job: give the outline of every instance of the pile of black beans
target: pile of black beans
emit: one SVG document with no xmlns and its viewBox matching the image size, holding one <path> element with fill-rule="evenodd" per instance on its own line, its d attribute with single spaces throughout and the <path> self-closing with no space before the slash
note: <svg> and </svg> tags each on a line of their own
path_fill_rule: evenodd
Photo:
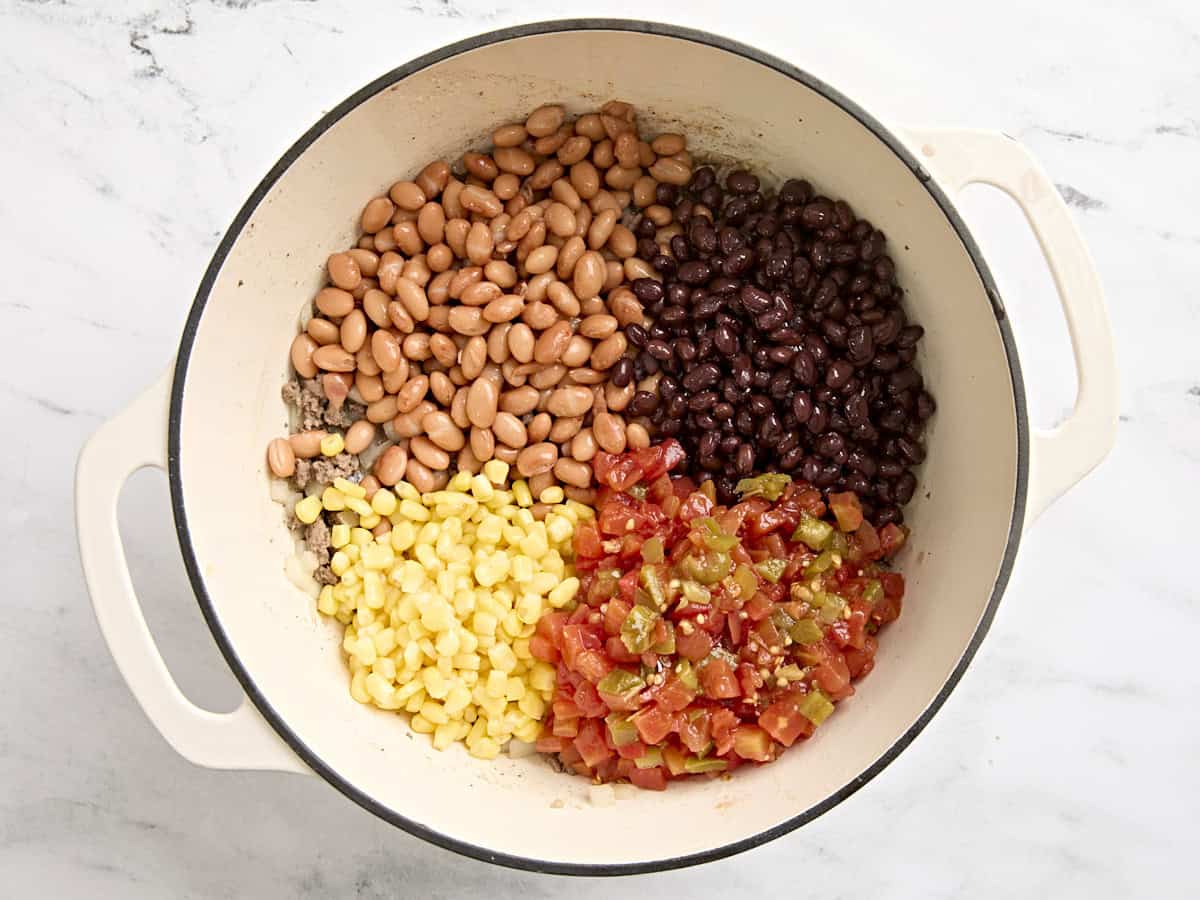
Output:
<svg viewBox="0 0 1200 900">
<path fill-rule="evenodd" d="M 924 329 L 907 321 L 893 261 L 886 253 L 886 237 L 843 202 L 817 195 L 809 181 L 789 179 L 773 197 L 748 170 L 733 171 L 721 186 L 712 167 L 698 167 L 686 188 L 658 185 L 656 200 L 671 208 L 682 233 L 670 237 L 668 254 L 656 241 L 657 225 L 643 217 L 635 225 L 640 257 L 650 260 L 664 281 L 642 278 L 631 284 L 653 324 L 628 326 L 627 336 L 636 353 L 628 378 L 657 377 L 657 391 L 638 390 L 628 412 L 648 418 L 658 437 L 676 436 L 687 450 L 694 474 L 714 479 L 721 502 L 734 502 L 738 478 L 766 471 L 782 471 L 826 489 L 855 491 L 875 525 L 903 521 L 902 507 L 917 489 L 913 468 L 926 457 L 921 435 L 936 406 L 913 363 Z"/>
</svg>

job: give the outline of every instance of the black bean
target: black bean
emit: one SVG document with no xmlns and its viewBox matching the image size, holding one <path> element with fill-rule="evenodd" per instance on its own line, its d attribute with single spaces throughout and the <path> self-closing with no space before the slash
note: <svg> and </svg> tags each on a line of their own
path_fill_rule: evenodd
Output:
<svg viewBox="0 0 1200 900">
<path fill-rule="evenodd" d="M 649 341 L 646 345 L 645 350 L 652 358 L 660 361 L 664 361 L 671 358 L 672 352 L 672 348 L 665 340 L 659 339 Z"/>
<path fill-rule="evenodd" d="M 712 271 L 708 263 L 702 260 L 690 260 L 679 265 L 677 276 L 684 283 L 690 285 L 698 285 L 706 283 L 712 275 Z"/>
<path fill-rule="evenodd" d="M 830 365 L 826 372 L 826 383 L 831 389 L 838 390 L 845 386 L 853 375 L 854 369 L 852 365 L 844 360 L 838 360 Z"/>
<path fill-rule="evenodd" d="M 636 416 L 643 415 L 647 415 L 653 412 L 657 409 L 659 404 L 658 395 L 649 391 L 636 391 L 627 408 Z"/>
<path fill-rule="evenodd" d="M 739 475 L 745 476 L 750 474 L 753 470 L 755 458 L 754 448 L 749 443 L 742 443 L 738 448 L 735 459 L 735 469 Z"/>
<path fill-rule="evenodd" d="M 610 371 L 610 380 L 618 387 L 622 388 L 626 386 L 633 380 L 634 374 L 634 367 L 632 361 L 627 357 L 621 357 Z"/>
<path fill-rule="evenodd" d="M 932 396 L 927 391 L 922 391 L 917 395 L 916 406 L 916 412 L 917 416 L 921 421 L 925 421 L 932 416 L 936 409 L 936 405 Z"/>
<path fill-rule="evenodd" d="M 635 347 L 639 348 L 644 347 L 648 340 L 648 331 L 641 325 L 635 323 L 627 326 L 625 332 L 629 343 Z"/>
<path fill-rule="evenodd" d="M 651 265 L 661 274 L 666 278 L 671 278 L 675 276 L 678 267 L 674 258 L 662 253 L 656 253 L 650 260 Z"/>
<path fill-rule="evenodd" d="M 809 202 L 804 206 L 801 215 L 801 221 L 804 226 L 811 229 L 819 229 L 827 227 L 833 220 L 833 209 L 831 204 L 823 200 Z"/>
<path fill-rule="evenodd" d="M 700 192 L 712 185 L 716 182 L 716 176 L 711 166 L 703 166 L 695 169 L 688 185 L 688 189 L 694 192 Z"/>
</svg>

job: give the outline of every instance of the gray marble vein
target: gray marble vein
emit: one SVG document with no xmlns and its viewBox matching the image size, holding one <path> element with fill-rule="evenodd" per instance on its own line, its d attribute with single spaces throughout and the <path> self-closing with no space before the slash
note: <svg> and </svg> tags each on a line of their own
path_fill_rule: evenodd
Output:
<svg viewBox="0 0 1200 900">
<path fill-rule="evenodd" d="M 366 4 L 337 0 L 0 0 L 0 172 L 0 315 L 7 363 L 0 370 L 0 519 L 7 534 L 0 703 L 0 896 L 18 898 L 422 897 L 811 896 L 828 898 L 1195 897 L 1200 789 L 1200 675 L 1193 658 L 1200 633 L 1200 588 L 1191 570 L 1200 497 L 1200 117 L 1200 9 L 1190 0 L 1105 4 L 1083 2 L 790 4 L 566 3 L 538 9 L 491 0 L 435 0 Z M 315 778 L 201 770 L 178 758 L 147 721 L 119 676 L 94 621 L 76 556 L 71 505 L 73 463 L 82 440 L 158 375 L 170 359 L 194 289 L 227 222 L 282 149 L 346 94 L 407 59 L 473 33 L 539 17 L 598 14 L 674 20 L 752 43 L 825 77 L 891 122 L 997 128 L 1020 137 L 1038 157 L 1073 210 L 1105 282 L 1122 375 L 1121 429 L 1112 458 L 1031 530 L 991 635 L 958 689 L 921 738 L 866 789 L 800 832 L 742 856 L 698 869 L 622 881 L 575 881 L 499 870 L 429 846 L 372 818 Z M 132 567 L 158 641 L 184 690 L 211 709 L 232 709 L 240 696 L 193 603 L 172 537 L 162 476 L 139 474 L 126 490 L 121 517 Z M 1048 424 L 1072 406 L 1074 374 L 1048 276 L 1013 208 L 984 188 L 963 194 L 963 210 L 993 263 L 1020 344 L 1034 419 Z"/>
</svg>

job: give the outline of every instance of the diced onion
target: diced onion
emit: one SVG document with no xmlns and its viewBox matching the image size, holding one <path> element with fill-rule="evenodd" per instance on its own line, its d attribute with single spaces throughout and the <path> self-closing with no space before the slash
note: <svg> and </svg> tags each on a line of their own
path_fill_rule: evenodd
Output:
<svg viewBox="0 0 1200 900">
<path fill-rule="evenodd" d="M 286 503 L 293 492 L 287 480 L 273 477 L 270 481 L 270 497 L 272 501 L 279 503 Z"/>
<path fill-rule="evenodd" d="M 507 753 L 509 757 L 514 759 L 527 757 L 536 754 L 536 748 L 534 744 L 521 741 L 513 737 L 507 744 Z"/>
<path fill-rule="evenodd" d="M 311 570 L 306 569 L 303 562 L 295 556 L 289 556 L 285 563 L 285 573 L 290 581 L 298 588 L 314 599 L 320 595 L 320 587 L 312 575 Z"/>
<path fill-rule="evenodd" d="M 609 784 L 589 785 L 588 792 L 588 798 L 592 806 L 599 807 L 610 807 L 616 804 L 616 794 L 613 785 Z"/>
</svg>

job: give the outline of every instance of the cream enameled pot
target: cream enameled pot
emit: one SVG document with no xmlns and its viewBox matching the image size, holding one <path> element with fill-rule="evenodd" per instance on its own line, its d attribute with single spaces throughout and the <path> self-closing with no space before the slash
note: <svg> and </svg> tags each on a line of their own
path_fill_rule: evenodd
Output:
<svg viewBox="0 0 1200 900">
<path fill-rule="evenodd" d="M 602 874 L 655 870 L 709 860 L 757 845 L 812 819 L 859 788 L 912 741 L 953 688 L 982 640 L 1004 589 L 1024 526 L 1107 455 L 1116 423 L 1116 380 L 1110 333 L 1094 268 L 1054 186 L 1021 146 L 997 132 L 890 130 L 825 84 L 780 60 L 712 35 L 640 22 L 570 21 L 527 26 L 480 36 L 413 61 L 362 89 L 324 117 L 289 150 L 248 199 L 219 246 L 192 305 L 174 370 L 96 433 L 81 454 L 77 478 L 78 530 L 84 567 L 102 631 L 133 693 L 172 747 L 200 766 L 316 772 L 354 801 L 413 834 L 480 859 L 545 871 Z M 269 493 L 263 449 L 287 421 L 280 393 L 299 310 L 322 282 L 326 254 L 352 241 L 362 202 L 434 158 L 450 159 L 544 102 L 564 102 L 575 112 L 612 98 L 633 102 L 650 131 L 686 131 L 695 153 L 741 158 L 768 172 L 809 177 L 823 192 L 844 198 L 888 235 L 911 315 L 927 329 L 920 366 L 938 401 L 919 491 L 908 512 L 914 535 L 900 562 L 910 584 L 904 615 L 882 635 L 876 672 L 811 741 L 766 767 L 741 770 L 727 780 L 673 784 L 665 794 L 619 788 L 614 806 L 591 805 L 585 781 L 556 773 L 538 758 L 474 761 L 457 746 L 439 754 L 398 716 L 359 705 L 349 696 L 338 632 L 283 575 L 293 542 Z M 1016 352 L 1000 298 L 982 256 L 952 204 L 953 193 L 972 181 L 994 184 L 1020 203 L 1054 274 L 1071 335 L 1079 377 L 1078 401 L 1069 419 L 1050 434 L 1030 431 Z M 249 698 L 232 714 L 214 714 L 193 706 L 176 687 L 155 646 L 131 586 L 115 520 L 116 497 L 127 475 L 143 465 L 167 470 L 181 550 L 205 620 Z"/>
</svg>

